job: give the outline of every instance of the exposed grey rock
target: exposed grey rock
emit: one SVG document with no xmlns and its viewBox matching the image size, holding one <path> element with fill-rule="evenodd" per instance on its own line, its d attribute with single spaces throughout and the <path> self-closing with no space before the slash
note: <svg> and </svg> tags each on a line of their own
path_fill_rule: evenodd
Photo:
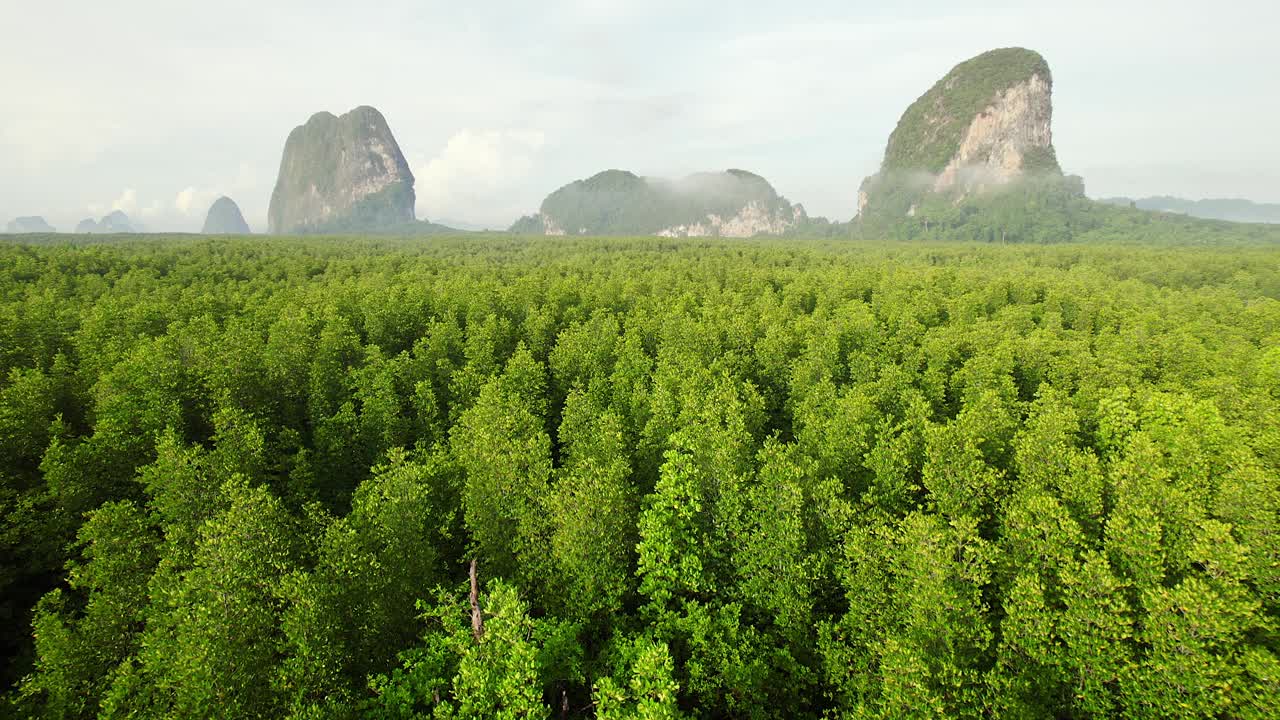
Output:
<svg viewBox="0 0 1280 720">
<path fill-rule="evenodd" d="M 269 231 L 274 234 L 287 233 L 370 230 L 414 222 L 414 178 L 402 153 L 383 116 L 374 108 L 362 105 L 339 117 L 327 112 L 319 112 L 291 132 L 285 144 L 278 177 L 269 207 Z"/>
</svg>

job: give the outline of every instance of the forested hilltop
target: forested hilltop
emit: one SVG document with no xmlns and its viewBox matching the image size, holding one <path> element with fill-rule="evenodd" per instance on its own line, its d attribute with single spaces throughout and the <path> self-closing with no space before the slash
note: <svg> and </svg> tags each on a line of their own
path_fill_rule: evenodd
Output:
<svg viewBox="0 0 1280 720">
<path fill-rule="evenodd" d="M 522 217 L 510 229 L 519 234 L 556 235 L 655 235 L 669 237 L 749 237 L 757 235 L 781 235 L 807 231 L 814 224 L 801 206 L 793 205 L 779 194 L 764 178 L 743 170 L 732 169 L 719 173 L 697 173 L 678 180 L 640 177 L 628 171 L 608 170 L 561 187 L 544 200 L 538 214 Z M 826 221 L 818 220 L 816 224 L 826 226 Z"/>
<path fill-rule="evenodd" d="M 1280 250 L 1270 247 L 1193 248 L 571 238 L 531 241 L 497 235 L 465 238 L 203 239 L 0 246 L 0 528 L 7 716 L 58 718 L 359 718 L 1280 717 L 1280 486 Z"/>
</svg>

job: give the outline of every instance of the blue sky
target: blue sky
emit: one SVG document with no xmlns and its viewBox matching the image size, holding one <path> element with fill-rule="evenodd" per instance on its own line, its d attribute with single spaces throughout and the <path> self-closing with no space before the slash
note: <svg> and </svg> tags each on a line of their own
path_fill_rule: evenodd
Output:
<svg viewBox="0 0 1280 720">
<path fill-rule="evenodd" d="M 907 105 L 957 62 L 990 48 L 1019 45 L 1044 53 L 1055 75 L 1055 143 L 1064 169 L 1084 176 L 1090 195 L 1234 196 L 1280 203 L 1280 139 L 1277 135 L 1280 3 L 1228 1 L 1022 3 L 704 2 L 579 0 L 532 3 L 350 2 L 225 2 L 195 4 L 141 0 L 35 3 L 0 0 L 8 32 L 0 50 L 6 105 L 0 116 L 0 223 L 16 215 L 42 214 L 61 230 L 118 206 L 156 230 L 198 230 L 209 204 L 221 193 L 236 199 L 254 229 L 262 230 L 285 136 L 314 112 L 371 104 L 382 110 L 417 176 L 418 216 L 504 227 L 562 184 L 610 167 L 663 177 L 738 166 L 758 173 L 812 213 L 845 220 L 855 212 L 857 185 L 878 165 L 888 134 Z"/>
</svg>

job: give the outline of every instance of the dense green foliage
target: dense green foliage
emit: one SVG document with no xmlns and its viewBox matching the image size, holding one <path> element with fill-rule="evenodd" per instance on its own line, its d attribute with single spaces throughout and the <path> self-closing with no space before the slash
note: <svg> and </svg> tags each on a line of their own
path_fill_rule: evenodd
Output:
<svg viewBox="0 0 1280 720">
<path fill-rule="evenodd" d="M 544 240 L 478 236 L 422 239 L 159 239 L 78 245 L 0 245 L 0 548 L 9 715 L 55 718 L 282 717 L 309 718 L 1276 717 L 1280 712 L 1280 251 L 1267 247 L 1198 248 L 763 241 Z"/>
<path fill-rule="evenodd" d="M 974 118 L 1006 90 L 1036 75 L 1051 86 L 1052 78 L 1048 64 L 1037 52 L 1021 48 L 1004 48 L 987 52 L 958 64 L 906 110 L 889 138 L 881 172 L 913 171 L 939 174 L 956 153 L 965 132 Z M 1058 171 L 1057 162 L 1050 150 L 1047 155 L 1029 158 L 1028 171 Z"/>
<path fill-rule="evenodd" d="M 763 178 L 747 171 L 731 169 L 721 173 L 698 173 L 676 181 L 641 177 L 624 170 L 607 170 L 584 180 L 578 180 L 555 191 L 542 202 L 539 215 L 520 218 L 510 230 L 523 234 L 544 234 L 544 217 L 567 235 L 638 235 L 655 234 L 670 227 L 707 222 L 708 214 L 730 219 L 752 202 L 771 215 L 778 214 L 790 221 L 793 215 L 793 205 L 784 198 Z"/>
</svg>

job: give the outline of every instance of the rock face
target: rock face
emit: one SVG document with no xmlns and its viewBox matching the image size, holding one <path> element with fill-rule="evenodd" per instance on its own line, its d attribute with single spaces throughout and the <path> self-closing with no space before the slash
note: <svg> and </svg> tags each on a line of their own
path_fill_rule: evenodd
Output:
<svg viewBox="0 0 1280 720">
<path fill-rule="evenodd" d="M 963 184 L 967 189 L 977 183 L 1003 184 L 1019 178 L 1028 164 L 1027 158 L 1036 153 L 1052 152 L 1050 87 L 1048 81 L 1037 74 L 1001 93 L 996 101 L 970 123 L 956 153 L 934 182 L 934 192 L 941 192 Z"/>
<path fill-rule="evenodd" d="M 706 220 L 691 224 L 672 226 L 657 232 L 658 237 L 751 237 L 757 235 L 779 235 L 784 234 L 805 220 L 806 216 L 803 206 L 794 204 L 789 218 L 784 211 L 768 209 L 758 201 L 751 200 L 735 215 L 726 218 L 714 213 L 707 213 Z"/>
<path fill-rule="evenodd" d="M 126 214 L 119 210 L 115 210 L 97 221 L 90 218 L 81 221 L 77 226 L 75 232 L 80 234 L 93 233 L 130 233 L 141 232 L 140 228 L 136 227 Z"/>
<path fill-rule="evenodd" d="M 26 216 L 13 219 L 6 224 L 6 233 L 53 233 L 57 231 L 46 222 L 44 218 L 40 216 Z"/>
<path fill-rule="evenodd" d="M 202 234 L 230 234 L 247 235 L 251 232 L 237 204 L 230 197 L 222 196 L 215 201 L 210 208 L 201 231 Z"/>
<path fill-rule="evenodd" d="M 360 106 L 337 118 L 329 112 L 319 112 L 291 132 L 285 144 L 278 177 L 269 207 L 269 231 L 274 234 L 375 229 L 413 222 L 415 201 L 413 175 L 382 114 L 372 107 Z"/>
<path fill-rule="evenodd" d="M 784 234 L 807 219 L 803 207 L 789 203 L 762 177 L 742 170 L 730 170 L 719 173 L 698 173 L 676 181 L 641 177 L 627 171 L 610 170 L 560 188 L 543 200 L 539 214 L 523 218 L 510 228 L 513 232 L 548 235 L 655 235 L 669 237 L 748 237 L 761 234 Z"/>
<path fill-rule="evenodd" d="M 890 137 L 880 171 L 864 181 L 858 197 L 859 215 L 876 210 L 906 215 L 928 192 L 953 195 L 955 201 L 1015 182 L 1030 175 L 1062 175 L 1052 143 L 1052 77 L 1046 62 L 1035 52 L 1017 47 L 990 51 L 959 64 L 907 109 Z"/>
</svg>

